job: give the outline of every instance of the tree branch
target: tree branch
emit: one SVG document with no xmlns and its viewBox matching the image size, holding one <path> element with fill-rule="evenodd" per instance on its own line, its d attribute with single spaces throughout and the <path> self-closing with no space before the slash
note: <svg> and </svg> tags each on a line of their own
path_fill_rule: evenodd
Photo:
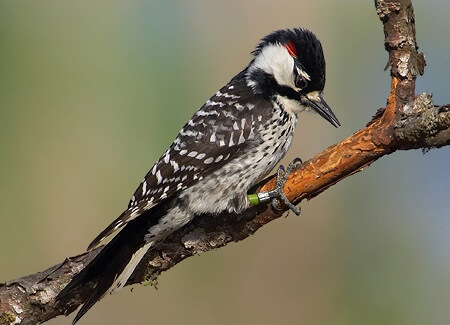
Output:
<svg viewBox="0 0 450 325">
<path fill-rule="evenodd" d="M 399 150 L 439 148 L 450 144 L 450 105 L 440 106 L 433 106 L 431 95 L 427 94 L 415 95 L 415 81 L 418 74 L 423 74 L 425 63 L 423 54 L 417 52 L 414 11 L 411 2 L 406 0 L 377 0 L 375 3 L 377 12 L 384 26 L 385 46 L 389 54 L 389 59 L 387 67 L 391 68 L 391 88 L 386 107 L 379 110 L 367 126 L 337 144 L 330 147 L 302 165 L 290 175 L 284 189 L 287 196 L 292 202 L 299 203 L 305 199 L 311 199 L 346 177 L 362 170 L 381 157 Z M 261 227 L 282 215 L 272 210 L 269 206 L 252 207 L 240 215 L 225 214 L 203 218 L 197 218 L 191 223 L 174 233 L 155 249 L 148 252 L 126 285 L 147 281 L 155 281 L 160 273 L 169 269 L 186 258 L 196 254 L 224 246 L 228 243 L 242 240 L 255 233 Z M 54 299 L 58 292 L 100 251 L 101 247 L 92 251 L 70 258 L 58 265 L 39 273 L 8 282 L 0 285 L 0 324 L 33 324 L 43 322 L 59 315 L 72 313 L 87 298 L 88 288 L 63 305 L 54 303 Z M 261 190 L 272 189 L 275 183 L 272 176 L 261 184 Z"/>
</svg>

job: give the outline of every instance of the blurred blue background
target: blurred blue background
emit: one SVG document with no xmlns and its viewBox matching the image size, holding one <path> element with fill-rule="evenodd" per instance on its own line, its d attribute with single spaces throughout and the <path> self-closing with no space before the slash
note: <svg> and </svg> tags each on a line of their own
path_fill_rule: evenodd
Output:
<svg viewBox="0 0 450 325">
<path fill-rule="evenodd" d="M 171 142 L 181 127 L 204 102 L 249 62 L 250 53 L 261 37 L 276 29 L 300 26 L 312 29 L 322 41 L 327 62 L 326 99 L 342 123 L 342 128 L 335 129 L 317 115 L 302 115 L 293 145 L 284 163 L 298 156 L 306 159 L 364 126 L 378 108 L 385 105 L 389 89 L 389 72 L 382 71 L 388 58 L 383 45 L 383 31 L 372 1 L 347 0 L 339 1 L 167 1 L 0 1 L 0 282 L 42 270 L 84 250 L 89 242 L 124 209 L 142 177 Z M 79 324 L 448 324 L 450 317 L 450 256 L 449 147 L 424 153 L 420 151 L 400 152 L 384 158 L 362 172 L 341 182 L 310 202 L 302 202 L 302 215 L 279 219 L 242 242 L 186 260 L 159 278 L 159 291 L 138 285 L 100 301 Z M 418 42 L 427 59 L 426 73 L 417 82 L 417 92 L 433 91 L 436 104 L 450 103 L 450 44 L 448 40 L 450 3 L 446 0 L 415 1 Z M 68 324 L 70 320 L 60 316 L 47 324 Z"/>
</svg>

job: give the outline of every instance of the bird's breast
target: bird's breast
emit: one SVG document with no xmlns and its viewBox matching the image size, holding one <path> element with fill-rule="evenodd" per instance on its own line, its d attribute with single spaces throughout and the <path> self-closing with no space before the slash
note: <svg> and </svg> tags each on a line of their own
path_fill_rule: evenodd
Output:
<svg viewBox="0 0 450 325">
<path fill-rule="evenodd" d="M 240 212 L 248 207 L 247 193 L 250 188 L 262 180 L 284 156 L 288 150 L 291 144 L 297 120 L 296 116 L 280 110 L 275 110 L 271 119 L 258 127 L 255 131 L 255 139 L 252 144 L 237 156 L 190 188 L 184 191 L 182 195 L 187 198 L 193 213 L 197 214 L 204 213 L 219 213 L 223 211 Z"/>
</svg>

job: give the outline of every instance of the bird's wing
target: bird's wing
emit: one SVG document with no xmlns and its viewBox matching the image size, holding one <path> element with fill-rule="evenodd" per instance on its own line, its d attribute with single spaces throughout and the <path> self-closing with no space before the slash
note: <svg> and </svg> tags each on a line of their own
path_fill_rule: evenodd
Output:
<svg viewBox="0 0 450 325">
<path fill-rule="evenodd" d="M 255 104 L 255 97 L 249 104 L 244 96 L 236 95 L 226 86 L 208 101 L 192 118 L 183 128 L 169 149 L 158 161 L 148 173 L 135 192 L 126 210 L 100 234 L 93 241 L 87 249 L 90 250 L 106 237 L 132 220 L 167 199 L 191 186 L 238 156 L 251 142 L 255 140 L 257 127 L 268 119 L 272 109 L 270 103 L 261 97 Z"/>
</svg>

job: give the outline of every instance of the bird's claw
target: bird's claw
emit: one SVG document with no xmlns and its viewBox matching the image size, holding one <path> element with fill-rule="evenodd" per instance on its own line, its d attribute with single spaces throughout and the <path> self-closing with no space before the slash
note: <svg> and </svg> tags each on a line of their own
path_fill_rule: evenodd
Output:
<svg viewBox="0 0 450 325">
<path fill-rule="evenodd" d="M 301 211 L 301 208 L 297 208 L 294 204 L 292 204 L 286 196 L 283 191 L 284 186 L 287 180 L 289 175 L 292 171 L 296 167 L 298 163 L 302 164 L 302 160 L 300 158 L 296 158 L 289 164 L 286 171 L 282 165 L 278 168 L 276 181 L 276 185 L 274 190 L 270 191 L 270 195 L 272 198 L 272 207 L 280 212 L 282 210 L 280 206 L 280 200 L 287 207 L 297 215 L 300 215 Z"/>
</svg>

